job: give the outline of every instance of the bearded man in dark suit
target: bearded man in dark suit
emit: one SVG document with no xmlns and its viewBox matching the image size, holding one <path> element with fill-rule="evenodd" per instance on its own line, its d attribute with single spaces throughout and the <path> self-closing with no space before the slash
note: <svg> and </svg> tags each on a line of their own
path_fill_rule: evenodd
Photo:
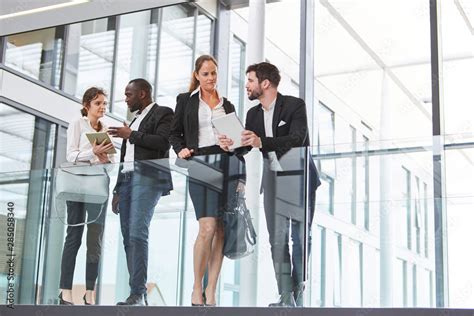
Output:
<svg viewBox="0 0 474 316">
<path fill-rule="evenodd" d="M 250 100 L 259 99 L 260 103 L 247 111 L 245 129 L 242 135 L 241 146 L 259 148 L 263 155 L 264 160 L 262 183 L 262 190 L 264 194 L 264 209 L 273 262 L 280 300 L 268 306 L 285 307 L 303 306 L 303 293 L 305 285 L 305 275 L 304 270 L 308 263 L 303 261 L 305 240 L 303 223 L 307 222 L 308 242 L 308 258 L 311 245 L 311 228 L 314 212 L 316 188 L 321 185 L 315 164 L 310 157 L 306 168 L 301 164 L 295 170 L 296 161 L 304 161 L 304 149 L 291 149 L 298 147 L 305 147 L 310 145 L 305 102 L 299 98 L 283 95 L 278 92 L 278 87 L 281 77 L 277 67 L 267 62 L 252 65 L 247 68 L 247 93 Z M 291 201 L 290 195 L 298 198 L 305 195 L 308 187 L 308 204 L 309 212 L 305 213 L 305 203 L 300 201 Z M 222 148 L 228 148 L 234 141 L 224 136 L 220 136 L 220 144 Z M 290 232 L 292 241 L 292 256 L 289 251 L 289 244 Z M 306 184 L 304 173 L 305 168 L 308 175 Z"/>
</svg>

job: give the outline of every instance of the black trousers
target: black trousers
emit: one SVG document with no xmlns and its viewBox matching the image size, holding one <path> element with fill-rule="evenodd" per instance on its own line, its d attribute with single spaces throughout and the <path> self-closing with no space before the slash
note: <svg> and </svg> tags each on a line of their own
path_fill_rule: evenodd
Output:
<svg viewBox="0 0 474 316">
<path fill-rule="evenodd" d="M 67 222 L 69 225 L 78 224 L 86 222 L 86 212 L 88 222 L 95 220 L 94 222 L 87 225 L 87 241 L 86 264 L 86 290 L 94 290 L 95 284 L 97 279 L 102 248 L 102 241 L 107 205 L 107 201 L 103 204 L 98 204 L 78 202 L 67 201 Z M 64 244 L 61 265 L 60 289 L 72 289 L 73 278 L 76 262 L 76 257 L 82 241 L 82 237 L 85 225 L 79 226 L 67 226 L 67 233 Z"/>
<path fill-rule="evenodd" d="M 264 194 L 264 206 L 265 216 L 271 249 L 272 258 L 279 294 L 294 291 L 300 283 L 304 282 L 304 266 L 307 266 L 307 261 L 304 263 L 304 222 L 300 220 L 296 220 L 289 215 L 285 216 L 281 210 L 281 198 L 277 193 L 278 180 L 276 172 L 269 170 L 269 163 L 265 160 L 262 183 Z M 309 218 L 307 219 L 308 233 L 308 260 L 312 244 L 311 229 L 315 206 L 315 191 L 311 191 L 309 198 Z M 290 233 L 291 231 L 292 249 L 292 255 L 290 255 L 289 247 Z M 298 188 L 294 187 L 285 190 L 294 190 L 301 193 L 303 188 L 298 191 Z M 305 212 L 304 206 L 301 206 L 300 213 Z"/>
</svg>

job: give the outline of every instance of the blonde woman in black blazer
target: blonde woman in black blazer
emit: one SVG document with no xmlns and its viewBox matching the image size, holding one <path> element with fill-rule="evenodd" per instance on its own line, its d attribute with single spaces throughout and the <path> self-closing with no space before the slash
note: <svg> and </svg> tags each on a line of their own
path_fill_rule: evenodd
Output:
<svg viewBox="0 0 474 316">
<path fill-rule="evenodd" d="M 238 161 L 219 147 L 218 136 L 211 123 L 212 119 L 235 111 L 234 107 L 227 99 L 220 96 L 216 90 L 217 78 L 217 62 L 212 56 L 203 55 L 196 60 L 190 87 L 188 92 L 178 95 L 174 118 L 171 126 L 170 143 L 180 159 L 187 159 L 198 160 L 211 168 L 216 168 L 222 171 L 224 179 L 228 179 L 229 174 L 237 172 Z M 224 230 L 222 220 L 222 212 L 227 199 L 227 192 L 235 192 L 237 185 L 237 181 L 223 181 L 223 191 L 218 191 L 204 184 L 193 176 L 193 170 L 190 166 L 189 173 L 189 190 L 199 224 L 199 232 L 194 245 L 194 283 L 191 301 L 193 306 L 212 306 L 216 304 L 215 293 L 223 259 Z M 208 270 L 208 282 L 204 292 L 202 283 L 207 266 Z M 205 160 L 211 155 L 216 155 L 215 159 Z M 233 165 L 233 171 L 228 167 Z"/>
</svg>

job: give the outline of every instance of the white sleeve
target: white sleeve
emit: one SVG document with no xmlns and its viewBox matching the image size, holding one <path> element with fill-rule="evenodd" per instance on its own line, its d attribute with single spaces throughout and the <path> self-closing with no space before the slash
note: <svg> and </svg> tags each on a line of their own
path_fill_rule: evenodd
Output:
<svg viewBox="0 0 474 316">
<path fill-rule="evenodd" d="M 69 124 L 67 131 L 67 152 L 66 157 L 67 161 L 71 162 L 78 161 L 93 161 L 94 156 L 91 144 L 86 149 L 80 150 L 80 139 L 82 132 L 80 123 L 79 119 Z"/>
</svg>

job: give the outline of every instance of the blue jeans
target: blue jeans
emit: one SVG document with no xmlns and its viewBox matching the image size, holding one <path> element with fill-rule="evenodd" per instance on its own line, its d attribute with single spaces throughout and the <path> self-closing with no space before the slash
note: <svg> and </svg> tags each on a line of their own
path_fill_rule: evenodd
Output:
<svg viewBox="0 0 474 316">
<path fill-rule="evenodd" d="M 119 204 L 121 229 L 129 274 L 130 294 L 146 294 L 147 273 L 148 259 L 148 240 L 150 223 L 153 216 L 155 207 L 163 193 L 156 185 L 149 184 L 143 185 L 143 176 L 138 173 L 129 172 L 125 175 L 119 189 Z"/>
</svg>

